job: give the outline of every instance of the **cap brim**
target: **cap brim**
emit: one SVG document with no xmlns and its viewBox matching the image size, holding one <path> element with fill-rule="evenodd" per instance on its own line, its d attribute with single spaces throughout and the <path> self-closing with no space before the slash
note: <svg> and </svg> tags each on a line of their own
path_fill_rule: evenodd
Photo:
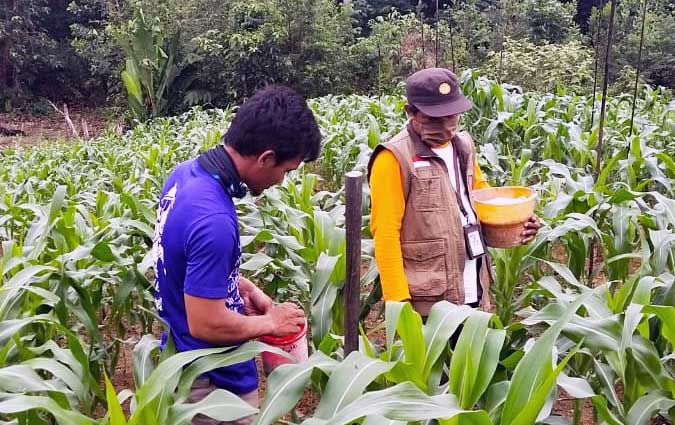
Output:
<svg viewBox="0 0 675 425">
<path fill-rule="evenodd" d="M 423 113 L 431 117 L 443 117 L 463 113 L 473 108 L 473 103 L 465 97 L 463 95 L 462 97 L 451 102 L 434 105 L 429 105 L 414 103 L 413 105 Z"/>
</svg>

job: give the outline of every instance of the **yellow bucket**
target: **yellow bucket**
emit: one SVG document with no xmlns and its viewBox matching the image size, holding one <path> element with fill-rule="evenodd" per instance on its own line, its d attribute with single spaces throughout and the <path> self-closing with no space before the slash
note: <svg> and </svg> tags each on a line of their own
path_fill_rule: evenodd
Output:
<svg viewBox="0 0 675 425">
<path fill-rule="evenodd" d="M 524 224 L 534 213 L 536 193 L 533 189 L 521 186 L 508 186 L 504 187 L 487 188 L 473 191 L 472 196 L 476 212 L 482 228 L 485 241 L 488 246 L 500 248 L 505 248 L 520 245 L 522 239 L 521 234 L 524 230 Z"/>
</svg>

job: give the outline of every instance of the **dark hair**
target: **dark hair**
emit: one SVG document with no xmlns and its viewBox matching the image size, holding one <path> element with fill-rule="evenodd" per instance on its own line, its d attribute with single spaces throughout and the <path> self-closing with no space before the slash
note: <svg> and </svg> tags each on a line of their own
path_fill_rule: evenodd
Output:
<svg viewBox="0 0 675 425">
<path fill-rule="evenodd" d="M 305 161 L 313 161 L 318 158 L 320 151 L 321 134 L 313 114 L 304 98 L 292 89 L 282 86 L 271 85 L 259 91 L 239 108 L 229 128 L 223 137 L 223 143 L 231 147 L 243 156 L 251 156 L 258 155 L 267 150 L 271 150 L 275 152 L 277 163 L 301 157 Z"/>
</svg>

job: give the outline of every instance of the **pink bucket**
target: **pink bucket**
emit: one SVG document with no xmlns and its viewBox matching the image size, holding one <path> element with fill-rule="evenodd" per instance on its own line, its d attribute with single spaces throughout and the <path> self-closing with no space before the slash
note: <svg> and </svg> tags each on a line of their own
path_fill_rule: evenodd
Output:
<svg viewBox="0 0 675 425">
<path fill-rule="evenodd" d="M 290 354 L 292 359 L 270 352 L 263 352 L 262 355 L 263 368 L 266 375 L 268 375 L 277 367 L 284 364 L 293 363 L 299 363 L 308 359 L 308 348 L 306 336 L 307 332 L 307 320 L 297 334 L 284 337 L 265 336 L 260 338 L 261 341 L 267 344 L 280 349 Z"/>
</svg>

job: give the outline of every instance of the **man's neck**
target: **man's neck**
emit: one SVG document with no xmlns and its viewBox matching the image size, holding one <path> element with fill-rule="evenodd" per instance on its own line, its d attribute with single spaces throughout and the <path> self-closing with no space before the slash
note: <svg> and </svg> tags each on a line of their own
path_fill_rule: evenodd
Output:
<svg viewBox="0 0 675 425">
<path fill-rule="evenodd" d="M 243 182 L 246 182 L 247 170 L 250 169 L 249 162 L 250 160 L 240 154 L 234 149 L 228 145 L 224 145 L 224 149 L 229 155 L 236 169 L 239 176 Z"/>
</svg>

